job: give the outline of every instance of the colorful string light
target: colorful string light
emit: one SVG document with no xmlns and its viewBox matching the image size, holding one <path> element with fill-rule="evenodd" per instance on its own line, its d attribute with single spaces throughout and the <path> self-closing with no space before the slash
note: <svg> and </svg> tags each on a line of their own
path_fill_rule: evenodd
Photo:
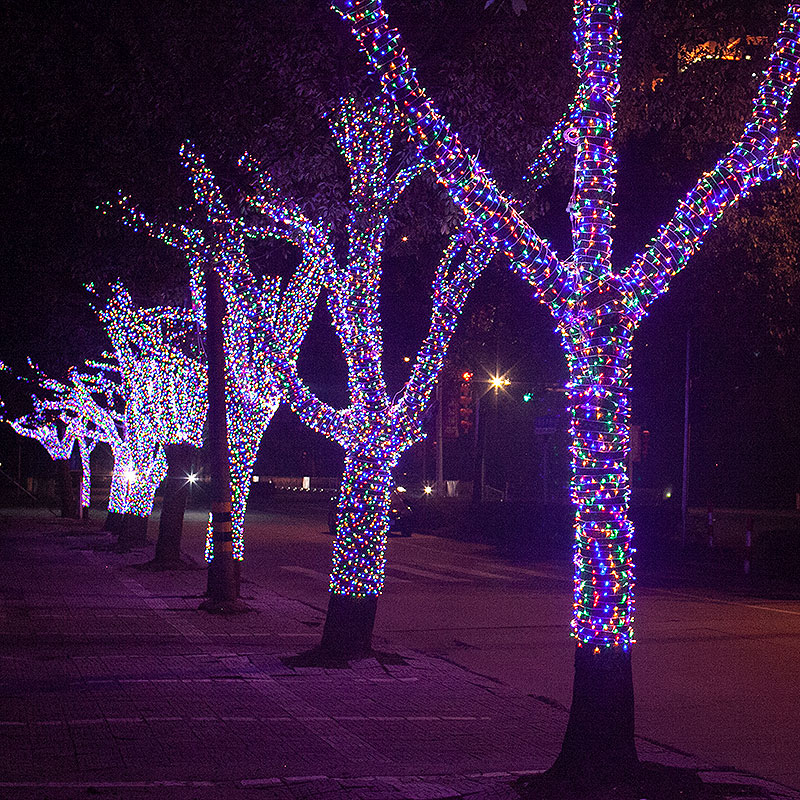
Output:
<svg viewBox="0 0 800 800">
<path fill-rule="evenodd" d="M 433 309 L 431 325 L 403 391 L 392 400 L 388 395 L 381 362 L 383 346 L 380 307 L 381 258 L 389 213 L 403 190 L 424 168 L 419 160 L 393 176 L 387 168 L 396 116 L 385 103 L 363 102 L 346 97 L 329 117 L 332 133 L 350 172 L 351 193 L 347 225 L 349 244 L 346 262 L 340 267 L 328 253 L 322 265 L 326 279 L 328 305 L 347 365 L 350 406 L 338 411 L 315 396 L 297 375 L 295 364 L 273 349 L 270 354 L 275 372 L 292 407 L 306 425 L 340 445 L 345 451 L 344 470 L 338 501 L 330 589 L 335 594 L 357 597 L 381 594 L 384 585 L 390 497 L 393 485 L 392 470 L 403 452 L 422 437 L 422 418 L 469 290 L 493 254 L 493 247 L 458 233 L 453 236 L 439 264 L 433 286 Z M 268 213 L 258 193 L 249 201 L 263 213 Z"/>
<path fill-rule="evenodd" d="M 202 335 L 205 329 L 204 269 L 213 264 L 220 274 L 227 305 L 223 328 L 226 381 L 226 406 L 232 494 L 233 556 L 241 561 L 244 553 L 244 520 L 252 473 L 261 439 L 281 400 L 280 388 L 272 376 L 267 352 L 277 347 L 291 363 L 296 360 L 322 284 L 321 270 L 333 260 L 329 229 L 321 223 L 309 220 L 294 203 L 280 196 L 259 164 L 247 155 L 241 161 L 250 172 L 257 190 L 252 202 L 263 214 L 256 224 L 249 224 L 232 213 L 203 157 L 189 142 L 180 151 L 198 205 L 209 221 L 203 231 L 184 225 L 155 225 L 123 195 L 118 202 L 125 223 L 184 252 L 189 266 L 192 309 L 184 313 Z M 259 283 L 251 271 L 245 245 L 247 240 L 268 237 L 282 239 L 301 248 L 302 262 L 283 290 L 279 278 L 266 276 Z M 169 371 L 173 385 L 180 384 L 183 394 L 202 404 L 202 420 L 207 411 L 205 355 L 192 361 L 191 375 L 176 348 L 149 345 L 162 366 L 156 369 Z M 176 441 L 163 424 L 155 426 L 164 444 Z M 210 526 L 206 541 L 206 560 L 214 558 Z M 130 319 L 119 330 L 130 330 Z M 187 379 L 176 379 L 185 372 Z"/>
<path fill-rule="evenodd" d="M 712 170 L 702 176 L 658 234 L 628 268 L 616 272 L 612 263 L 613 202 L 616 164 L 614 113 L 618 92 L 620 10 L 616 1 L 575 0 L 575 50 L 573 56 L 579 83 L 576 99 L 545 142 L 531 169 L 531 181 L 538 189 L 559 156 L 575 146 L 574 190 L 569 209 L 572 226 L 572 254 L 563 261 L 537 236 L 461 142 L 423 91 L 379 0 L 335 0 L 333 8 L 353 25 L 353 32 L 387 95 L 407 120 L 409 130 L 438 179 L 465 214 L 471 229 L 493 238 L 554 317 L 568 363 L 572 445 L 572 499 L 576 509 L 575 542 L 575 599 L 572 632 L 579 643 L 597 649 L 615 646 L 628 647 L 633 641 L 633 596 L 632 527 L 628 518 L 629 488 L 625 466 L 629 450 L 629 386 L 632 337 L 649 304 L 667 289 L 671 279 L 697 251 L 710 227 L 754 187 L 797 167 L 800 151 L 797 140 L 782 150 L 780 138 L 786 113 L 798 77 L 800 6 L 792 4 L 773 48 L 743 136 Z"/>
<path fill-rule="evenodd" d="M 82 478 L 80 490 L 82 508 L 90 507 L 91 489 L 90 455 L 98 442 L 108 443 L 111 447 L 115 464 L 114 477 L 108 510 L 124 511 L 124 500 L 118 482 L 129 467 L 127 451 L 120 456 L 120 436 L 117 427 L 121 417 L 114 410 L 115 396 L 118 388 L 114 383 L 91 372 L 81 372 L 72 367 L 68 372 L 68 381 L 61 382 L 45 375 L 36 365 L 28 361 L 34 375 L 20 379 L 38 386 L 45 396 L 33 395 L 33 412 L 9 423 L 17 432 L 41 442 L 54 460 L 68 460 L 77 444 L 82 466 Z M 99 369 L 100 365 L 92 361 L 84 368 L 91 370 Z"/>
</svg>

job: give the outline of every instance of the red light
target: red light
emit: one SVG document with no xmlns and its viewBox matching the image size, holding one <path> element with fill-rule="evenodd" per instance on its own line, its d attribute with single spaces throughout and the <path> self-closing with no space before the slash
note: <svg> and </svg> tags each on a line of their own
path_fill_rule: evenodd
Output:
<svg viewBox="0 0 800 800">
<path fill-rule="evenodd" d="M 470 381 L 473 376 L 473 373 L 469 372 L 464 372 L 462 375 L 462 380 L 466 382 Z"/>
</svg>

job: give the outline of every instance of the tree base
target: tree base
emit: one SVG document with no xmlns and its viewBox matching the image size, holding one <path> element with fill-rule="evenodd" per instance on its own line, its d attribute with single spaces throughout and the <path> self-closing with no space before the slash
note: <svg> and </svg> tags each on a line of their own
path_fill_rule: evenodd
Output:
<svg viewBox="0 0 800 800">
<path fill-rule="evenodd" d="M 117 535 L 121 532 L 125 515 L 121 512 L 109 511 L 106 517 L 102 530 L 113 534 Z"/>
<path fill-rule="evenodd" d="M 631 658 L 631 651 L 620 648 L 607 648 L 595 653 L 590 646 L 576 646 L 573 695 L 568 724 L 561 752 L 548 774 L 556 780 L 561 780 L 585 791 L 593 790 L 599 786 L 611 786 L 628 783 L 640 774 L 640 765 L 636 751 L 634 735 L 634 703 Z"/>
<path fill-rule="evenodd" d="M 115 549 L 119 552 L 126 552 L 132 549 L 146 546 L 147 542 L 147 527 L 149 518 L 126 513 L 124 517 Z"/>
<path fill-rule="evenodd" d="M 234 559 L 231 553 L 216 552 L 208 566 L 207 593 L 209 604 L 235 604 L 239 597 L 240 591 L 240 561 Z M 203 610 L 210 610 L 208 607 Z"/>
<path fill-rule="evenodd" d="M 353 597 L 331 593 L 319 651 L 323 656 L 340 661 L 348 661 L 366 657 L 372 653 L 372 636 L 377 606 L 377 595 L 369 595 L 365 597 Z"/>
<path fill-rule="evenodd" d="M 634 773 L 624 780 L 592 787 L 578 786 L 566 776 L 554 773 L 552 769 L 538 775 L 524 777 L 515 782 L 514 787 L 522 800 L 640 800 L 645 797 L 649 800 L 719 800 L 719 793 L 702 783 L 695 770 L 674 768 L 650 762 L 639 763 Z"/>
</svg>

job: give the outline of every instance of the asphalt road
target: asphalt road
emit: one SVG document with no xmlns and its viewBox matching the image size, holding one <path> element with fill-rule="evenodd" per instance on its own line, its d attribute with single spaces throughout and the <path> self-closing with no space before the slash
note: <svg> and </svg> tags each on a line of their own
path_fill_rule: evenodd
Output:
<svg viewBox="0 0 800 800">
<path fill-rule="evenodd" d="M 701 757 L 717 765 L 745 769 L 800 790 L 800 667 L 800 602 L 757 600 L 705 590 L 640 587 L 637 592 L 637 644 L 633 652 L 638 734 Z M 516 564 L 494 553 L 488 546 L 414 534 L 410 539 L 390 537 L 386 590 L 378 605 L 376 635 L 389 644 L 410 647 L 431 655 L 442 656 L 462 666 L 563 706 L 570 705 L 572 644 L 568 636 L 571 601 L 570 565 Z M 320 608 L 325 608 L 332 538 L 325 532 L 324 511 L 299 508 L 297 514 L 248 513 L 243 596 L 249 580 Z M 185 550 L 199 560 L 202 555 L 203 518 L 198 512 L 188 513 Z"/>
</svg>

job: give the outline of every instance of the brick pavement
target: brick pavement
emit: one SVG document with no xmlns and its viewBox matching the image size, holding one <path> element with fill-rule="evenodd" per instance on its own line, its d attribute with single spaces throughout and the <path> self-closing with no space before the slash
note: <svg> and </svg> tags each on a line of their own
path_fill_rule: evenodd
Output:
<svg viewBox="0 0 800 800">
<path fill-rule="evenodd" d="M 120 555 L 106 549 L 111 540 L 97 532 L 98 522 L 81 524 L 4 512 L 0 516 L 0 799 L 53 800 L 84 797 L 188 799 L 237 798 L 355 800 L 424 800 L 438 798 L 517 798 L 511 784 L 519 775 L 547 768 L 557 755 L 567 718 L 564 711 L 443 661 L 378 643 L 378 648 L 398 654 L 401 659 L 364 659 L 345 669 L 287 667 L 281 659 L 317 644 L 324 615 L 317 609 L 282 597 L 253 581 L 244 581 L 242 593 L 254 612 L 222 619 L 196 610 L 206 583 L 203 569 L 151 573 L 134 567 L 151 556 L 151 549 Z M 639 738 L 638 747 L 642 759 L 700 770 L 704 781 L 717 784 L 721 797 L 800 799 L 795 791 L 731 770 L 723 770 Z"/>
</svg>

